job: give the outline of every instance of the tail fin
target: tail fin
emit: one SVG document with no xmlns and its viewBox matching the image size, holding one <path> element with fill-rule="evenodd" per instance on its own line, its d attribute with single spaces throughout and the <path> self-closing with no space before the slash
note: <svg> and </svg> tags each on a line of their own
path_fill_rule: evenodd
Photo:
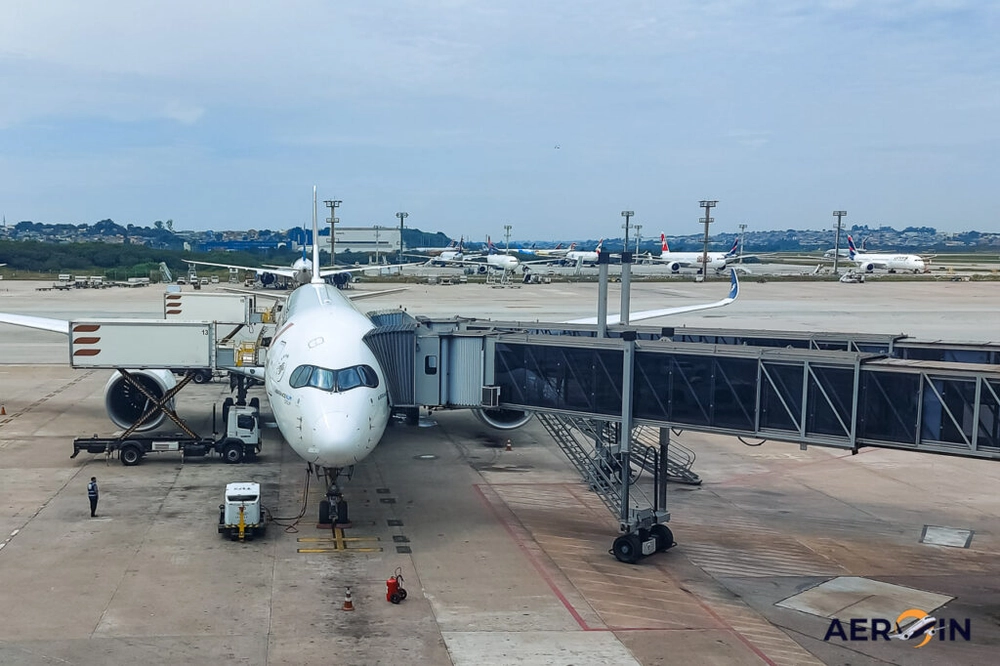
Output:
<svg viewBox="0 0 1000 666">
<path fill-rule="evenodd" d="M 661 233 L 661 252 L 670 252 L 669 247 L 664 233 Z"/>
<path fill-rule="evenodd" d="M 554 249 L 557 250 L 562 249 L 562 244 L 561 242 L 557 244 Z"/>
<path fill-rule="evenodd" d="M 739 247 L 740 238 L 737 236 L 734 240 L 732 247 L 726 255 L 727 257 L 731 257 L 736 255 Z"/>
<path fill-rule="evenodd" d="M 488 254 L 494 254 L 498 252 L 495 246 L 492 242 L 490 236 L 487 236 L 487 248 Z"/>
<path fill-rule="evenodd" d="M 314 284 L 321 284 L 324 282 L 320 274 L 319 236 L 318 231 L 317 202 L 317 189 L 314 185 L 313 192 L 314 197 L 313 218 L 313 227 L 312 238 L 313 242 L 312 263 L 312 277 L 310 282 Z"/>
<path fill-rule="evenodd" d="M 600 253 L 602 249 L 604 238 L 600 239 L 595 249 L 596 252 Z"/>
<path fill-rule="evenodd" d="M 849 257 L 852 261 L 858 255 L 852 236 L 848 234 L 848 249 Z"/>
<path fill-rule="evenodd" d="M 576 243 L 574 242 L 572 242 L 569 247 L 569 251 L 574 251 L 576 247 Z"/>
</svg>

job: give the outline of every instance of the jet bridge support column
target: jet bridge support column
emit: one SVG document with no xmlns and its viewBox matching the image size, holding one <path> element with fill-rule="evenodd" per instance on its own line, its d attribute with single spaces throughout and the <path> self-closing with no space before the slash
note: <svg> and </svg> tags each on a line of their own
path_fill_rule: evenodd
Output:
<svg viewBox="0 0 1000 666">
<path fill-rule="evenodd" d="M 599 281 L 598 302 L 597 331 L 597 338 L 603 338 L 607 337 L 607 311 L 608 289 L 608 270 L 610 254 L 602 249 L 598 254 Z"/>
<path fill-rule="evenodd" d="M 632 253 L 626 250 L 621 253 L 621 264 L 622 268 L 621 277 L 621 296 L 620 323 L 626 326 L 629 322 L 630 304 L 630 284 L 632 257 Z"/>
</svg>

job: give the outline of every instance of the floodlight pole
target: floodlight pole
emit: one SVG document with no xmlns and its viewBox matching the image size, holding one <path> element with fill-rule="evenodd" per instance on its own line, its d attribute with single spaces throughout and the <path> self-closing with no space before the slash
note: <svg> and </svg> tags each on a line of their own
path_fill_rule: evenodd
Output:
<svg viewBox="0 0 1000 666">
<path fill-rule="evenodd" d="M 399 248 L 397 262 L 398 264 L 402 264 L 403 237 L 404 221 L 408 216 L 408 212 L 397 212 L 396 216 L 400 221 L 400 231 Z"/>
<path fill-rule="evenodd" d="M 510 252 L 509 243 L 511 233 L 512 225 L 506 223 L 503 227 L 505 231 L 505 240 L 506 252 L 509 256 Z"/>
<path fill-rule="evenodd" d="M 331 211 L 330 217 L 326 220 L 330 223 L 331 257 L 331 266 L 336 266 L 335 253 L 335 224 L 339 221 L 336 217 L 336 208 L 340 206 L 342 202 L 341 200 L 327 200 L 323 202 Z M 318 242 L 318 237 L 315 241 Z M 318 270 L 319 266 L 315 268 Z"/>
<path fill-rule="evenodd" d="M 702 276 L 703 280 L 707 281 L 708 250 L 709 234 L 709 225 L 714 221 L 710 214 L 711 208 L 716 206 L 718 200 L 701 200 L 698 205 L 705 209 L 705 217 L 700 220 L 704 225 L 703 257 L 702 258 Z"/>
<path fill-rule="evenodd" d="M 743 253 L 745 238 L 745 231 L 747 227 L 747 224 L 743 223 L 738 225 L 740 229 L 741 233 L 740 239 L 739 258 L 738 263 L 742 265 L 743 263 Z"/>
<path fill-rule="evenodd" d="M 842 227 L 842 217 L 847 216 L 847 211 L 839 210 L 833 212 L 833 216 L 837 217 L 835 240 L 834 271 L 835 276 L 839 274 L 839 247 L 840 235 Z"/>
</svg>

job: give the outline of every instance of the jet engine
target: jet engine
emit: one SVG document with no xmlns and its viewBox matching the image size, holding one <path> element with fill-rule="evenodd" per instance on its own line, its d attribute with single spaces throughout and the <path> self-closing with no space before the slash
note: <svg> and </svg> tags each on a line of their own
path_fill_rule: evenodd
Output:
<svg viewBox="0 0 1000 666">
<path fill-rule="evenodd" d="M 485 264 L 480 264 L 477 268 L 477 272 L 480 274 L 485 274 L 489 271 L 489 266 Z"/>
<path fill-rule="evenodd" d="M 268 286 L 274 283 L 276 279 L 275 274 L 263 272 L 265 273 L 259 273 L 259 280 L 264 286 Z"/>
<path fill-rule="evenodd" d="M 120 373 L 116 372 L 110 378 L 104 389 L 106 411 L 112 422 L 119 427 L 126 429 L 132 426 L 152 405 L 149 399 L 136 387 L 128 383 Z M 159 399 L 177 384 L 170 370 L 160 369 L 139 369 L 129 371 L 130 375 L 152 395 Z M 147 431 L 158 427 L 166 417 L 161 411 L 141 426 L 138 431 Z M 174 405 L 172 400 L 166 404 L 172 409 Z"/>
<path fill-rule="evenodd" d="M 523 426 L 534 416 L 533 412 L 498 408 L 493 408 L 489 409 L 476 409 L 472 411 L 482 423 L 499 430 L 512 430 Z"/>
<path fill-rule="evenodd" d="M 336 273 L 331 276 L 334 285 L 339 289 L 344 289 L 350 283 L 351 279 L 351 274 L 347 272 L 342 273 Z"/>
<path fill-rule="evenodd" d="M 862 264 L 860 267 L 862 271 L 869 273 L 873 272 L 875 268 L 875 264 L 873 263 L 865 263 L 867 264 Z"/>
<path fill-rule="evenodd" d="M 680 263 L 676 261 L 669 263 L 669 268 L 671 272 L 676 273 L 680 271 L 682 267 Z"/>
</svg>

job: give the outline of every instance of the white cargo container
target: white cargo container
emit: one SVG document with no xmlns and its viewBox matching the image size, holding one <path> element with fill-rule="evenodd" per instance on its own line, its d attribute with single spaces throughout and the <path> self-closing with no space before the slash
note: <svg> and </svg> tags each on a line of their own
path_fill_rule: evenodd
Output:
<svg viewBox="0 0 1000 666">
<path fill-rule="evenodd" d="M 214 323 L 206 321 L 180 321 L 115 319 L 111 320 L 85 319 L 70 322 L 70 364 L 76 368 L 166 368 L 177 369 L 214 367 L 213 359 L 215 344 Z"/>
<path fill-rule="evenodd" d="M 250 324 L 255 300 L 251 295 L 243 294 L 178 292 L 164 294 L 164 315 L 166 319 L 193 321 L 212 321 L 225 324 Z"/>
</svg>

